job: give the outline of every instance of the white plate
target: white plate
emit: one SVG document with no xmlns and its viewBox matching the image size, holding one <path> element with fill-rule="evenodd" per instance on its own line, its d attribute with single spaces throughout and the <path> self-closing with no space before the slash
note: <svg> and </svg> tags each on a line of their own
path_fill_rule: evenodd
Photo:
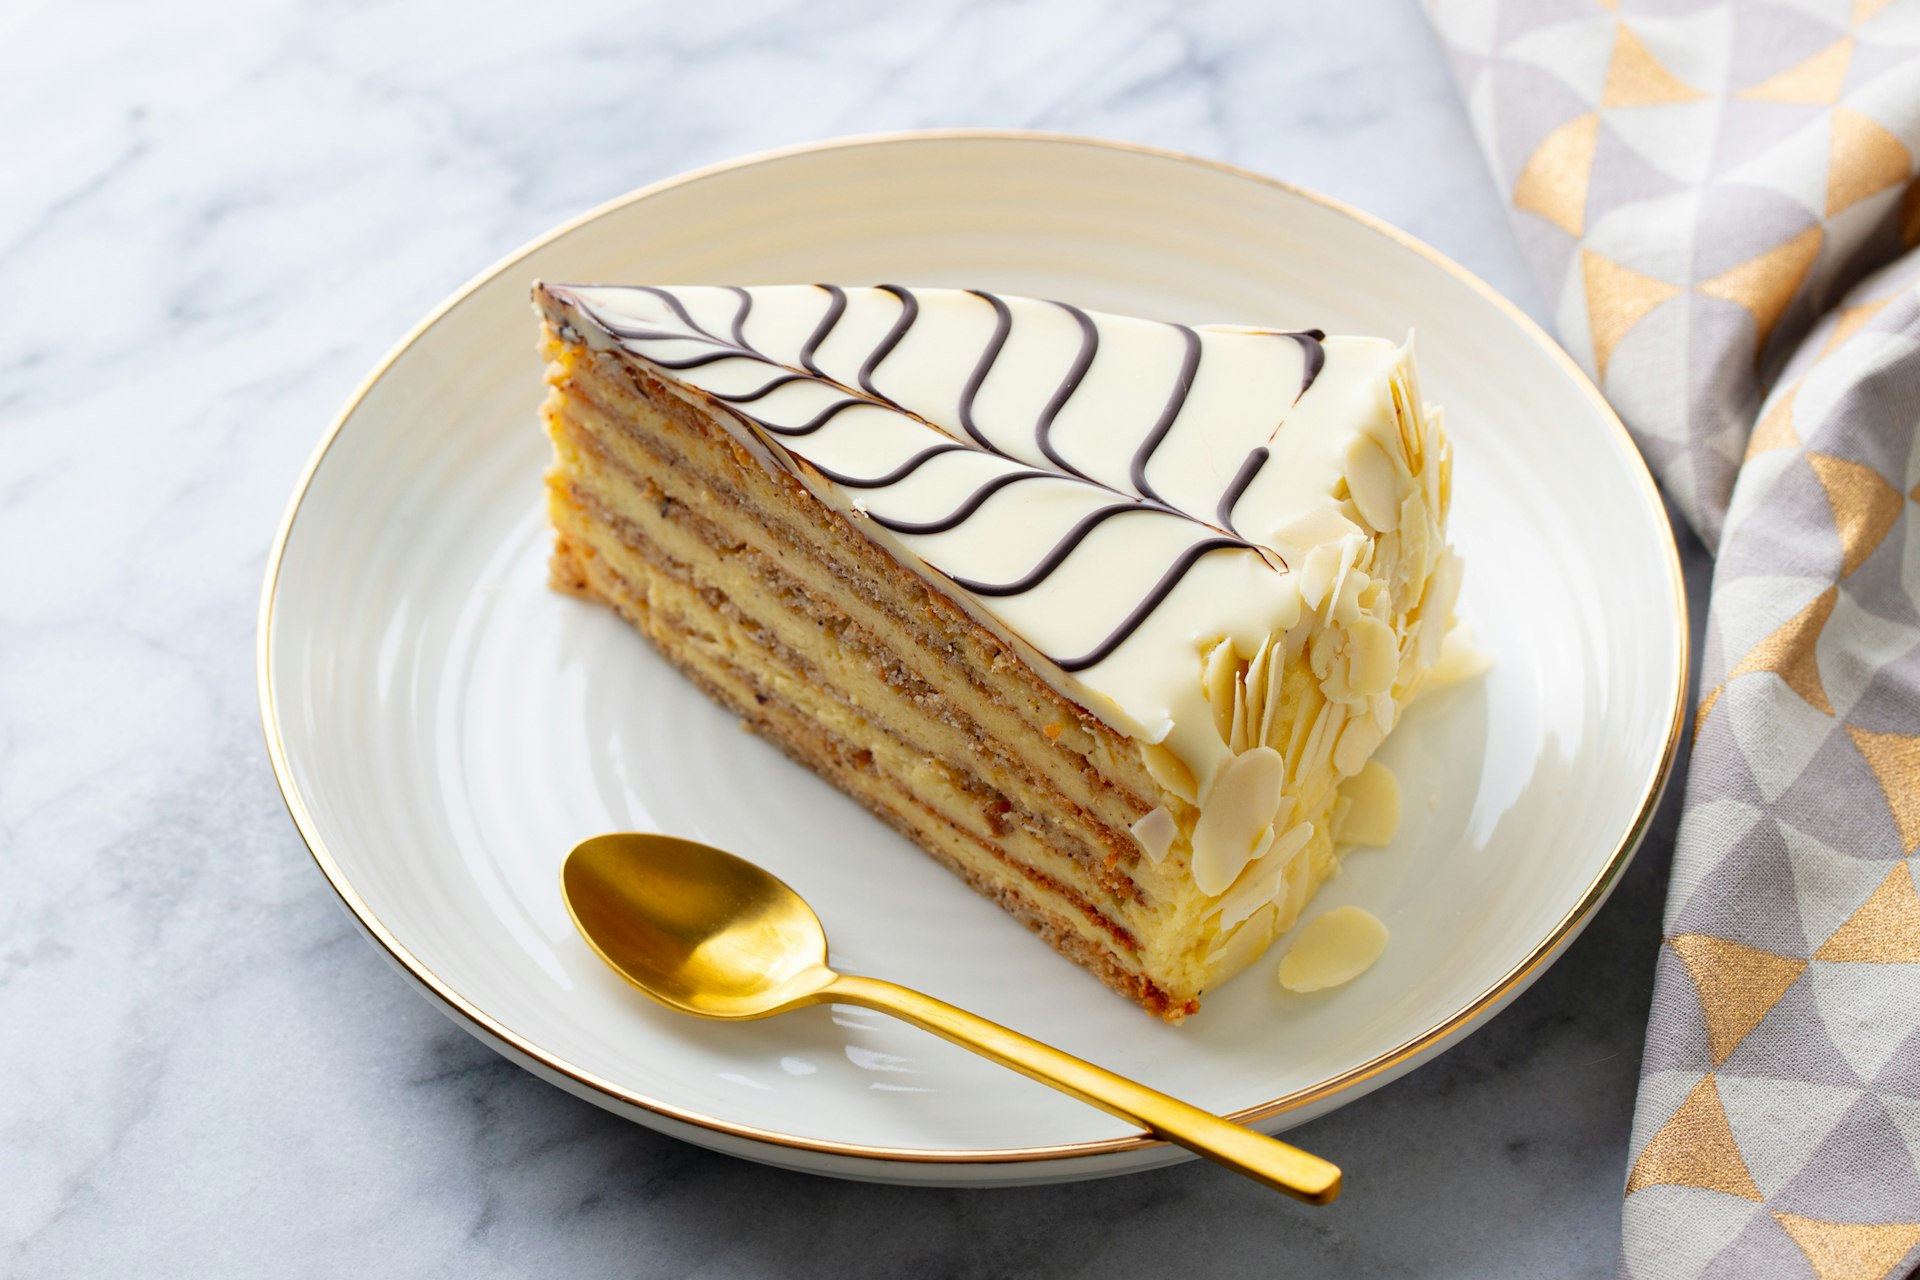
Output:
<svg viewBox="0 0 1920 1280">
<path fill-rule="evenodd" d="M 289 806 L 320 867 L 369 934 L 462 1025 L 540 1075 L 644 1124 L 736 1154 L 818 1172 L 891 1181 L 1016 1183 L 1103 1175 L 1187 1158 L 1094 1110 L 873 1012 L 818 1008 L 747 1026 L 702 1023 L 653 1007 L 604 968 L 572 930 L 558 894 L 557 866 L 573 841 L 611 829 L 653 829 L 702 839 L 760 860 L 806 895 L 829 927 L 835 965 L 917 986 L 1214 1110 L 1279 1130 L 1359 1096 L 1451 1044 L 1525 988 L 1601 903 L 1643 831 L 1677 742 L 1685 674 L 1684 602 L 1672 538 L 1648 475 L 1621 427 L 1585 378 L 1530 322 L 1476 279 L 1405 236 L 1323 199 L 1217 165 L 1135 147 L 1040 135 L 972 134 L 864 138 L 711 168 L 629 196 L 543 237 L 458 292 L 384 360 L 333 426 L 294 499 L 270 565 L 261 618 L 260 688 L 269 749 Z M 548 450 L 535 415 L 543 391 L 527 288 L 534 280 L 750 283 L 840 281 L 988 287 L 1169 320 L 1245 322 L 1397 336 L 1415 328 L 1426 394 L 1447 407 L 1458 456 L 1452 534 L 1468 565 L 1462 611 L 1495 659 L 1485 680 L 1418 704 L 1384 752 L 1405 787 L 1407 821 L 1392 848 L 1355 854 L 1313 907 L 1363 903 L 1392 927 L 1385 958 L 1349 987 L 1308 997 L 1283 993 L 1272 977 L 1283 943 L 1175 1029 L 1121 1001 L 839 794 L 735 726 L 609 612 L 548 592 L 541 481 Z"/>
</svg>

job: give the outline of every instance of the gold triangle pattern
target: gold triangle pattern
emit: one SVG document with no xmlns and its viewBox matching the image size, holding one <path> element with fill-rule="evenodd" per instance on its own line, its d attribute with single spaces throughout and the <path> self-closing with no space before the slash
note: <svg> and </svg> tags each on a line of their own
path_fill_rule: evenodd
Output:
<svg viewBox="0 0 1920 1280">
<path fill-rule="evenodd" d="M 1713 1074 L 1709 1073 L 1697 1084 L 1671 1118 L 1645 1145 L 1630 1171 L 1625 1193 L 1629 1196 L 1647 1186 L 1670 1185 L 1706 1188 L 1757 1202 L 1763 1199 L 1734 1138 Z"/>
<path fill-rule="evenodd" d="M 1634 271 L 1584 248 L 1581 259 L 1590 330 L 1598 379 L 1604 382 L 1608 362 L 1615 347 L 1628 331 L 1658 305 L 1680 293 L 1680 287 Z"/>
<path fill-rule="evenodd" d="M 1920 963 L 1920 894 L 1916 894 L 1911 873 L 1904 861 L 1894 863 L 1886 876 L 1862 906 L 1815 952 L 1813 959 L 1823 961 L 1873 963 Z"/>
<path fill-rule="evenodd" d="M 1705 934 L 1683 934 L 1669 940 L 1693 980 L 1705 1019 L 1710 1053 L 1715 1068 L 1723 1064 L 1749 1032 L 1760 1023 L 1807 968 L 1807 962 Z"/>
<path fill-rule="evenodd" d="M 1741 92 L 1739 97 L 1751 100 L 1827 105 L 1837 102 L 1843 89 L 1854 51 L 1853 37 L 1844 37 L 1817 54 Z"/>
<path fill-rule="evenodd" d="M 1842 579 L 1855 571 L 1874 552 L 1897 521 L 1902 511 L 1902 495 L 1871 466 L 1815 452 L 1807 457 L 1827 497 L 1843 550 Z"/>
<path fill-rule="evenodd" d="M 1609 11 L 1617 12 L 1618 8 L 1619 0 L 1596 0 L 1600 7 Z M 1860 3 L 1865 2 L 1865 0 L 1856 0 L 1856 3 Z"/>
<path fill-rule="evenodd" d="M 1523 166 L 1512 196 L 1515 207 L 1534 212 L 1576 237 L 1584 233 L 1584 218 L 1598 132 L 1599 116 L 1589 112 L 1559 126 L 1545 137 Z"/>
<path fill-rule="evenodd" d="M 1908 179 L 1912 156 L 1898 137 L 1870 117 L 1846 108 L 1836 108 L 1832 119 L 1826 214 L 1829 218 L 1855 204 Z"/>
<path fill-rule="evenodd" d="M 1745 457 L 1749 460 L 1761 453 L 1777 449 L 1797 446 L 1801 443 L 1793 427 L 1793 404 L 1800 386 L 1797 382 L 1776 399 L 1758 421 L 1749 439 Z"/>
<path fill-rule="evenodd" d="M 1830 587 L 1761 641 L 1728 673 L 1727 680 L 1762 671 L 1774 673 L 1809 705 L 1827 715 L 1834 714 L 1820 675 L 1817 657 L 1817 644 L 1837 600 L 1838 587 Z"/>
<path fill-rule="evenodd" d="M 1623 23 L 1618 31 L 1603 91 L 1601 106 L 1610 108 L 1655 105 L 1698 100 L 1707 96 L 1681 81 L 1659 62 L 1635 33 Z"/>
<path fill-rule="evenodd" d="M 1893 1269 L 1920 1240 L 1920 1223 L 1877 1223 L 1861 1224 L 1827 1221 L 1776 1211 L 1771 1214 L 1802 1251 L 1818 1280 L 1887 1280 Z"/>
<path fill-rule="evenodd" d="M 1920 784 L 1920 735 L 1873 732 L 1849 725 L 1847 732 L 1871 769 L 1894 818 L 1903 851 L 1910 855 L 1920 848 Z"/>
<path fill-rule="evenodd" d="M 1700 292 L 1746 307 L 1754 315 L 1758 331 L 1756 356 L 1764 347 L 1772 331 L 1813 266 L 1823 239 L 1823 229 L 1817 225 L 1807 228 L 1789 240 L 1698 285 Z"/>
<path fill-rule="evenodd" d="M 1857 28 L 1869 21 L 1888 5 L 1893 0 L 1854 0 L 1851 17 L 1851 25 Z"/>
<path fill-rule="evenodd" d="M 1886 307 L 1893 298 L 1886 298 L 1840 309 L 1835 326 L 1826 341 L 1818 358 L 1822 359 L 1831 354 L 1863 328 L 1878 312 Z"/>
</svg>

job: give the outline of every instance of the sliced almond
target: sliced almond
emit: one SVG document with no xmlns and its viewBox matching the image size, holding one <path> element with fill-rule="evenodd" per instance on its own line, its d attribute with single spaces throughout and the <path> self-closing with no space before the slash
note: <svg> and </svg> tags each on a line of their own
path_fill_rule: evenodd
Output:
<svg viewBox="0 0 1920 1280">
<path fill-rule="evenodd" d="M 1233 719 L 1233 704 L 1232 697 L 1235 678 L 1238 673 L 1236 656 L 1231 638 L 1219 640 L 1209 653 L 1202 670 L 1203 692 L 1213 715 L 1215 724 L 1223 742 L 1230 741 Z"/>
<path fill-rule="evenodd" d="M 1198 804 L 1198 796 L 1196 780 L 1187 765 L 1168 748 L 1154 743 L 1142 747 L 1142 758 L 1151 776 L 1167 791 L 1190 804 Z"/>
<path fill-rule="evenodd" d="M 1250 736 L 1260 740 L 1269 702 L 1269 679 L 1274 638 L 1270 636 L 1261 645 L 1247 666 L 1244 679 L 1249 722 L 1248 731 Z"/>
<path fill-rule="evenodd" d="M 1371 759 L 1361 770 L 1342 785 L 1341 792 L 1343 800 L 1350 802 L 1344 819 L 1335 823 L 1334 838 L 1337 843 L 1373 846 L 1389 844 L 1398 830 L 1401 812 L 1400 790 L 1396 775 L 1386 765 Z"/>
<path fill-rule="evenodd" d="M 1363 615 L 1355 619 L 1349 631 L 1347 684 L 1354 693 L 1370 696 L 1391 689 L 1397 674 L 1399 661 L 1398 640 L 1391 628 L 1369 616 Z"/>
<path fill-rule="evenodd" d="M 1223 974 L 1231 974 L 1247 966 L 1270 945 L 1277 933 L 1277 914 L 1270 904 L 1262 908 L 1245 922 L 1226 936 L 1206 957 L 1207 969 Z"/>
<path fill-rule="evenodd" d="M 1383 953 L 1388 937 L 1388 929 L 1377 917 L 1357 906 L 1342 906 L 1320 915 L 1301 928 L 1278 969 L 1279 984 L 1294 992 L 1306 993 L 1338 986 L 1354 979 L 1371 967 Z"/>
<path fill-rule="evenodd" d="M 1441 551 L 1420 604 L 1420 644 L 1417 659 L 1421 667 L 1432 667 L 1439 655 L 1441 642 L 1451 624 L 1453 611 L 1461 584 L 1462 566 L 1460 559 L 1450 549 Z"/>
<path fill-rule="evenodd" d="M 1311 548 L 1298 572 L 1300 598 L 1306 609 L 1317 611 L 1341 566 L 1341 550 L 1348 540 L 1324 543 Z"/>
<path fill-rule="evenodd" d="M 1308 780 L 1318 777 L 1327 764 L 1343 732 L 1348 719 L 1348 712 L 1339 702 L 1328 702 L 1309 739 L 1306 752 L 1301 763 L 1301 779 Z"/>
<path fill-rule="evenodd" d="M 1483 673 L 1492 666 L 1492 655 L 1476 644 L 1466 623 L 1459 623 L 1449 630 L 1442 643 L 1439 657 L 1428 673 L 1428 688 L 1442 688 L 1471 679 Z"/>
<path fill-rule="evenodd" d="M 1218 926 L 1222 931 L 1230 930 L 1260 909 L 1271 903 L 1281 888 L 1287 868 L 1287 858 L 1276 856 L 1270 851 L 1251 862 L 1236 880 L 1233 886 L 1218 899 Z"/>
<path fill-rule="evenodd" d="M 1367 525 L 1377 532 L 1392 532 L 1398 525 L 1401 495 L 1401 470 L 1372 437 L 1359 434 L 1349 444 L 1344 458 L 1345 476 L 1353 504 Z"/>
<path fill-rule="evenodd" d="M 1276 532 L 1275 540 L 1287 542 L 1304 548 L 1330 542 L 1335 542 L 1361 532 L 1352 522 L 1348 520 L 1333 506 L 1322 506 L 1310 510 L 1294 518 Z"/>
<path fill-rule="evenodd" d="M 1157 865 L 1163 861 L 1170 849 L 1177 832 L 1177 825 L 1166 807 L 1157 807 L 1132 824 L 1130 831 L 1150 863 Z"/>
<path fill-rule="evenodd" d="M 1323 613 L 1329 621 L 1339 624 L 1349 624 L 1362 613 L 1361 599 L 1372 584 L 1372 579 L 1365 571 L 1355 567 L 1341 577 L 1337 590 L 1331 592 Z"/>
<path fill-rule="evenodd" d="M 1349 718 L 1342 730 L 1333 754 L 1334 767 L 1343 777 L 1351 777 L 1359 773 L 1385 736 L 1370 716 Z"/>
<path fill-rule="evenodd" d="M 1236 670 L 1232 698 L 1232 721 L 1227 741 L 1230 750 L 1236 754 L 1243 752 L 1247 748 L 1248 718 L 1248 693 L 1244 675 Z"/>
<path fill-rule="evenodd" d="M 1306 743 L 1320 715 L 1324 714 L 1326 702 L 1315 686 L 1308 685 L 1305 694 L 1295 712 L 1288 741 L 1284 753 L 1290 777 L 1299 777 L 1298 768 L 1303 758 Z"/>
<path fill-rule="evenodd" d="M 1221 772 L 1207 794 L 1192 836 L 1192 866 L 1195 883 L 1209 898 L 1225 892 L 1255 855 L 1257 846 L 1267 835 L 1282 796 L 1285 766 L 1280 754 L 1262 745 L 1235 757 Z"/>
</svg>

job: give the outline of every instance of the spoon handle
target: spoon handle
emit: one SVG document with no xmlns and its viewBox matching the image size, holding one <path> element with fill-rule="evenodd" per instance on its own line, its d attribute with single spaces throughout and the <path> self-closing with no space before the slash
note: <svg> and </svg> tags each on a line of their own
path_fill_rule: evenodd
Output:
<svg viewBox="0 0 1920 1280">
<path fill-rule="evenodd" d="M 1122 1118 L 1272 1188 L 1312 1204 L 1329 1204 L 1341 1191 L 1341 1170 L 1326 1160 L 1219 1117 L 930 996 L 893 983 L 856 975 L 839 975 L 818 994 L 820 1000 L 856 1004 L 889 1013 Z"/>
</svg>

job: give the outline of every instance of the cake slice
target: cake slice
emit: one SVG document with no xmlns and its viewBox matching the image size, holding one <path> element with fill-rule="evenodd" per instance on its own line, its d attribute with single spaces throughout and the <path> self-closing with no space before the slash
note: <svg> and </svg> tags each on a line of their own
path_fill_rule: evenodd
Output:
<svg viewBox="0 0 1920 1280">
<path fill-rule="evenodd" d="M 1390 830 L 1393 786 L 1369 761 L 1439 655 L 1461 574 L 1445 540 L 1451 454 L 1436 411 L 1422 403 L 1409 348 L 1379 339 L 1147 321 L 994 293 L 894 287 L 595 287 L 535 285 L 550 389 L 543 415 L 556 452 L 549 483 L 555 585 L 613 606 L 695 682 L 794 758 L 840 786 L 1114 989 L 1174 1022 L 1268 948 L 1336 867 L 1336 846 Z"/>
</svg>

